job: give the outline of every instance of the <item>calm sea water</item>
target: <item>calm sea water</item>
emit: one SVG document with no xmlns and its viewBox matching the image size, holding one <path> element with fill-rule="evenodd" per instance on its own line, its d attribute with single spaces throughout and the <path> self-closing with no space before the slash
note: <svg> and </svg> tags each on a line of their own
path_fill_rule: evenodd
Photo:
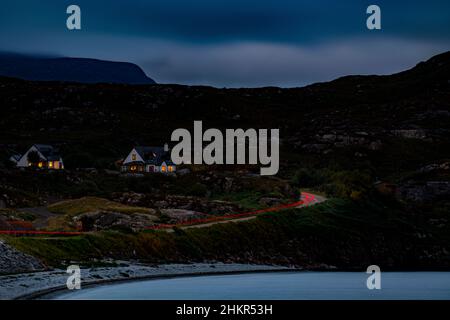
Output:
<svg viewBox="0 0 450 320">
<path fill-rule="evenodd" d="M 368 290 L 366 286 L 367 274 L 363 272 L 289 272 L 275 273 L 263 273 L 205 276 L 150 280 L 113 284 L 92 287 L 60 294 L 53 299 L 120 299 L 153 300 L 168 299 L 183 300 L 187 299 L 196 300 L 220 299 L 227 300 L 252 299 L 283 299 L 290 300 L 317 299 L 321 300 L 336 299 L 439 299 L 450 300 L 450 272 L 383 272 L 381 279 L 381 290 Z"/>
</svg>

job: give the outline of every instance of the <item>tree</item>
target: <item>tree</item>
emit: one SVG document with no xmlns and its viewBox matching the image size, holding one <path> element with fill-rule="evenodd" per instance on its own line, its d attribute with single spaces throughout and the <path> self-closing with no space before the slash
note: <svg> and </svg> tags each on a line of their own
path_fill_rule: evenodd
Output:
<svg viewBox="0 0 450 320">
<path fill-rule="evenodd" d="M 37 151 L 32 151 L 28 153 L 27 158 L 28 162 L 32 164 L 33 165 L 35 165 L 41 161 L 41 159 Z"/>
<path fill-rule="evenodd" d="M 359 200 L 365 197 L 369 192 L 373 186 L 373 179 L 369 173 L 367 172 L 356 170 L 351 171 L 340 171 L 332 175 L 332 181 L 334 185 L 335 192 L 335 196 L 346 198 L 350 198 L 354 200 Z"/>
</svg>

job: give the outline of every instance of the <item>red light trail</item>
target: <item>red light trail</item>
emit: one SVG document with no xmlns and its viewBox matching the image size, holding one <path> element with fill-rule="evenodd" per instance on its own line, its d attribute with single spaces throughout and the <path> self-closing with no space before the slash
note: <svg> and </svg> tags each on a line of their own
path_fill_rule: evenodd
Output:
<svg viewBox="0 0 450 320">
<path fill-rule="evenodd" d="M 174 227 L 204 224 L 216 222 L 225 221 L 254 216 L 264 213 L 281 211 L 282 210 L 301 206 L 308 206 L 316 201 L 315 195 L 308 193 L 302 193 L 302 199 L 292 203 L 284 204 L 272 207 L 249 212 L 232 214 L 222 216 L 207 218 L 195 219 L 173 224 L 163 224 L 147 227 L 146 230 L 159 230 L 170 229 Z M 74 236 L 89 233 L 76 231 L 72 232 L 60 231 L 48 231 L 26 230 L 0 230 L 0 234 L 20 236 L 21 235 L 45 235 Z"/>
</svg>

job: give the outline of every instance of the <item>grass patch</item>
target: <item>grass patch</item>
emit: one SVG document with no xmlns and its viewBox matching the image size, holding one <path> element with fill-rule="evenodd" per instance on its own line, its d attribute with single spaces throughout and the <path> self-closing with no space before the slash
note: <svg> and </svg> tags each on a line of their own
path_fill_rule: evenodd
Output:
<svg viewBox="0 0 450 320">
<path fill-rule="evenodd" d="M 154 215 L 155 211 L 150 208 L 138 207 L 130 206 L 105 199 L 96 197 L 82 197 L 84 198 L 62 201 L 48 206 L 48 210 L 60 215 L 56 217 L 50 218 L 48 222 L 48 230 L 73 230 L 74 228 L 72 222 L 73 218 L 84 213 L 99 211 L 114 212 L 131 215 L 136 213 Z"/>
<path fill-rule="evenodd" d="M 5 208 L 7 209 L 0 209 L 0 217 L 5 217 L 3 218 L 14 220 L 33 221 L 36 219 L 36 216 L 30 213 L 25 212 L 10 208 Z"/>
<path fill-rule="evenodd" d="M 261 198 L 262 194 L 258 192 L 250 191 L 243 191 L 245 192 L 231 193 L 214 196 L 214 200 L 226 201 L 234 203 L 240 206 L 244 209 L 259 209 L 263 207 L 259 202 L 260 197 Z"/>
<path fill-rule="evenodd" d="M 112 211 L 126 214 L 137 213 L 146 213 L 150 214 L 154 212 L 152 209 L 141 207 L 128 206 L 123 204 L 111 201 L 106 199 L 94 197 L 83 197 L 83 198 L 71 200 L 62 201 L 48 206 L 48 210 L 54 213 L 63 214 L 72 217 L 83 213 L 102 210 L 107 211 Z"/>
</svg>

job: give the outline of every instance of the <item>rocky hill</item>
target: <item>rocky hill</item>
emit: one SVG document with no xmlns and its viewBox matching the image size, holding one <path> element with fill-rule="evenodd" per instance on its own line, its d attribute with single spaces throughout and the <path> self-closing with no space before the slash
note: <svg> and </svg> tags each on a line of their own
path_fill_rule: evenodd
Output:
<svg viewBox="0 0 450 320">
<path fill-rule="evenodd" d="M 273 87 L 252 89 L 221 89 L 197 86 L 163 85 L 138 86 L 119 84 L 83 84 L 59 82 L 36 82 L 0 77 L 0 156 L 5 161 L 11 153 L 22 152 L 35 142 L 53 144 L 61 149 L 67 169 L 84 167 L 113 168 L 114 162 L 123 157 L 133 145 L 160 145 L 169 140 L 172 131 L 178 127 L 191 128 L 194 120 L 203 120 L 204 127 L 227 128 L 279 128 L 282 147 L 280 176 L 291 177 L 294 169 L 303 168 L 322 169 L 332 167 L 338 170 L 369 170 L 372 176 L 382 180 L 400 182 L 414 175 L 413 187 L 418 180 L 417 175 L 422 175 L 422 181 L 448 181 L 448 170 L 441 169 L 422 172 L 422 167 L 444 167 L 450 157 L 450 52 L 446 52 L 419 64 L 410 70 L 387 76 L 350 76 L 301 88 L 282 89 Z M 405 193 L 421 194 L 409 189 Z M 427 174 L 431 180 L 424 179 Z"/>
<path fill-rule="evenodd" d="M 220 89 L 209 87 L 169 85 L 135 86 L 116 84 L 83 84 L 56 82 L 34 82 L 0 77 L 0 144 L 3 148 L 21 151 L 36 141 L 60 145 L 66 157 L 72 157 L 90 167 L 120 159 L 133 144 L 160 144 L 169 140 L 172 130 L 180 127 L 191 128 L 194 120 L 203 120 L 205 127 L 228 128 L 243 127 L 279 128 L 283 150 L 290 153 L 327 155 L 332 156 L 351 147 L 351 156 L 359 161 L 371 159 L 380 170 L 380 175 L 391 174 L 399 170 L 417 169 L 422 165 L 429 165 L 424 159 L 435 160 L 450 158 L 449 148 L 450 108 L 450 51 L 420 63 L 411 70 L 388 76 L 350 76 L 301 88 L 284 89 L 271 87 L 254 89 Z M 400 152 L 413 153 L 406 161 Z M 288 157 L 280 160 L 286 166 Z"/>
<path fill-rule="evenodd" d="M 27 80 L 50 81 L 63 81 L 87 83 L 116 83 L 139 84 L 155 84 L 154 80 L 147 77 L 141 68 L 134 64 L 130 63 L 106 61 L 94 59 L 60 57 L 56 58 L 52 57 L 42 57 L 4 53 L 0 53 L 0 75 L 19 78 Z"/>
</svg>

